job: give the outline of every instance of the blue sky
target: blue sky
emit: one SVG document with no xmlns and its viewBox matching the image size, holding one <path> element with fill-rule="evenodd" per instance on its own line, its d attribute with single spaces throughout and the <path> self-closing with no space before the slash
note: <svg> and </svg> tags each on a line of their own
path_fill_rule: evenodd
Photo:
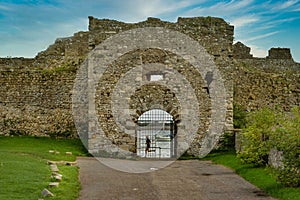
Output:
<svg viewBox="0 0 300 200">
<path fill-rule="evenodd" d="M 207 16 L 223 17 L 226 21 L 235 26 L 235 42 L 240 41 L 252 48 L 252 55 L 259 57 L 265 57 L 269 48 L 274 47 L 284 47 L 291 48 L 292 55 L 297 62 L 300 62 L 300 0 L 225 0 L 221 1 L 207 0 L 125 0 L 27 0 L 0 0 L 0 36 L 1 40 L 0 53 L 0 57 L 33 57 L 39 52 L 46 49 L 50 44 L 54 43 L 56 38 L 70 36 L 79 31 L 86 31 L 88 28 L 88 16 L 93 16 L 99 18 L 107 18 L 114 19 L 126 22 L 136 22 L 145 20 L 148 16 L 161 18 L 163 20 L 175 22 L 179 16 L 184 17 Z"/>
</svg>

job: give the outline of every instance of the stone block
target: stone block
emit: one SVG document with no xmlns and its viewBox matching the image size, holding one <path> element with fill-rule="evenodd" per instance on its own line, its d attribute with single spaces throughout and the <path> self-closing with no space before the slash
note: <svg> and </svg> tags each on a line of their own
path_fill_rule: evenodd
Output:
<svg viewBox="0 0 300 200">
<path fill-rule="evenodd" d="M 50 167 L 52 172 L 59 172 L 59 170 L 56 164 L 51 164 Z"/>
<path fill-rule="evenodd" d="M 49 191 L 50 190 L 44 189 L 43 190 L 41 193 L 44 197 L 52 197 L 55 195 Z"/>
<path fill-rule="evenodd" d="M 49 150 L 49 153 L 54 154 L 56 152 L 53 150 Z"/>
<path fill-rule="evenodd" d="M 61 182 L 62 180 L 62 175 L 61 174 L 57 174 L 57 175 L 52 176 L 56 181 Z"/>
<path fill-rule="evenodd" d="M 48 186 L 50 188 L 54 187 L 58 187 L 59 186 L 59 182 L 50 182 Z"/>
<path fill-rule="evenodd" d="M 76 160 L 75 162 L 67 161 L 66 160 L 66 165 L 68 165 L 73 166 L 77 164 Z"/>
</svg>

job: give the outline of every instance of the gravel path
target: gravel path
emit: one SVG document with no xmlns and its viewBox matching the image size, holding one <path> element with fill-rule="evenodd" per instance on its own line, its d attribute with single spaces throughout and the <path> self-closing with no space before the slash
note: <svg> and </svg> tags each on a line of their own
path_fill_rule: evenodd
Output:
<svg viewBox="0 0 300 200">
<path fill-rule="evenodd" d="M 79 171 L 82 188 L 80 195 L 79 200 L 107 200 L 111 199 L 122 200 L 173 200 L 179 200 L 183 199 L 192 200 L 234 200 L 238 199 L 245 200 L 271 200 L 274 199 L 266 195 L 260 190 L 237 175 L 231 170 L 222 166 L 213 164 L 208 161 L 189 160 L 187 161 L 176 161 L 170 165 L 162 169 L 146 173 L 128 173 L 115 170 L 104 165 L 94 158 L 79 157 L 77 161 L 80 168 Z M 120 165 L 125 163 L 121 160 Z M 136 161 L 125 161 L 128 162 L 138 162 Z"/>
</svg>

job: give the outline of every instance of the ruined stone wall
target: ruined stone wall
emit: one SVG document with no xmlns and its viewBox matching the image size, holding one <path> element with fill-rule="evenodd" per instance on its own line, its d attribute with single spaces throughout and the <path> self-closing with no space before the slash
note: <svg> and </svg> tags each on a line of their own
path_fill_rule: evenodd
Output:
<svg viewBox="0 0 300 200">
<path fill-rule="evenodd" d="M 66 71 L 44 70 L 32 70 L 11 68 L 10 70 L 0 69 L 0 134 L 9 135 L 31 135 L 52 136 L 73 137 L 75 132 L 71 109 L 71 98 L 73 85 L 76 71 L 64 70 Z"/>
<path fill-rule="evenodd" d="M 23 131 L 29 134 L 44 135 L 50 132 L 57 132 L 60 130 L 74 130 L 73 122 L 71 118 L 71 100 L 72 86 L 75 73 L 69 73 L 70 69 L 73 70 L 78 68 L 89 52 L 97 45 L 109 37 L 120 32 L 135 28 L 152 27 L 162 27 L 178 31 L 188 35 L 200 43 L 209 53 L 215 57 L 215 61 L 226 79 L 226 87 L 228 90 L 228 113 L 227 122 L 229 128 L 232 127 L 232 103 L 231 62 L 232 52 L 231 48 L 233 40 L 233 27 L 231 26 L 222 19 L 209 17 L 189 18 L 179 18 L 176 23 L 164 22 L 158 19 L 152 18 L 148 18 L 146 21 L 134 24 L 128 24 L 112 20 L 99 20 L 89 16 L 89 32 L 77 32 L 71 37 L 58 39 L 44 51 L 40 52 L 34 59 L 1 59 L 0 66 L 2 70 L 2 76 L 1 80 L 5 87 L 1 87 L 1 97 L 2 117 L 1 119 L 2 123 L 1 134 L 10 132 L 10 130 L 16 130 Z M 8 126 L 7 119 L 14 121 L 15 127 Z M 60 73 L 43 73 L 48 70 L 53 72 L 60 71 Z M 65 120 L 60 119 L 64 116 Z M 59 128 L 53 128 L 54 125 Z M 13 93 L 9 92 L 12 89 Z"/>
<path fill-rule="evenodd" d="M 188 103 L 188 99 L 180 103 L 178 99 L 180 94 L 186 99 L 190 98 L 186 88 L 182 88 L 178 87 L 181 80 L 178 75 L 185 77 L 193 89 L 195 93 L 198 102 L 200 102 L 198 108 L 192 108 L 199 110 L 199 119 L 196 123 L 200 123 L 200 127 L 196 132 L 193 144 L 194 148 L 194 153 L 199 153 L 200 143 L 204 136 L 210 124 L 212 108 L 206 84 L 197 70 L 183 59 L 173 53 L 157 49 L 147 49 L 143 50 L 137 50 L 120 57 L 113 65 L 108 67 L 99 81 L 96 93 L 100 95 L 96 99 L 96 108 L 100 123 L 99 123 L 105 135 L 101 135 L 101 131 L 98 131 L 94 134 L 90 136 L 89 145 L 90 150 L 94 152 L 99 151 L 99 146 L 104 145 L 104 138 L 109 138 L 111 142 L 125 150 L 132 149 L 135 144 L 135 138 L 131 136 L 135 134 L 137 119 L 145 112 L 151 109 L 161 109 L 171 114 L 179 128 L 178 129 L 177 137 L 179 146 L 181 141 L 185 141 L 187 136 L 181 130 L 180 125 L 187 126 L 187 124 L 182 124 L 182 107 L 185 108 L 190 105 L 182 105 L 182 103 Z M 129 106 L 131 113 L 130 121 L 126 121 L 124 125 L 126 129 L 126 133 L 119 127 L 115 121 L 116 117 L 112 109 L 113 95 L 121 78 L 125 76 L 130 71 L 131 77 L 129 79 L 131 84 L 127 83 L 127 86 L 120 90 L 117 98 L 122 102 L 128 101 Z M 164 82 L 157 82 L 148 80 L 147 76 L 154 72 L 164 73 Z M 125 93 L 128 93 L 134 86 L 138 89 L 127 99 Z M 122 119 L 126 119 L 126 113 L 121 109 L 117 116 Z M 114 148 L 108 146 L 104 148 L 108 151 Z M 177 90 L 175 95 L 172 86 L 175 86 Z M 141 66 L 139 70 L 135 70 L 137 66 Z M 179 74 L 173 74 L 175 70 Z M 146 85 L 140 85 L 142 81 Z M 178 155 L 182 154 L 179 150 Z M 131 132 L 131 135 L 126 134 Z"/>
<path fill-rule="evenodd" d="M 85 59 L 89 51 L 88 47 L 88 43 L 89 33 L 87 32 L 77 32 L 73 36 L 64 38 L 60 38 L 56 39 L 55 43 L 51 45 L 44 51 L 38 53 L 34 60 L 33 66 L 36 68 L 45 69 L 52 69 L 64 66 L 64 67 L 69 66 L 78 68 Z"/>
<path fill-rule="evenodd" d="M 148 18 L 146 21 L 134 24 L 128 24 L 112 20 L 101 20 L 89 17 L 90 22 L 89 27 L 90 36 L 89 39 L 89 49 L 93 49 L 104 40 L 111 36 L 131 29 L 151 27 L 161 27 L 183 33 L 198 42 L 211 55 L 213 60 L 221 73 L 225 84 L 227 105 L 226 124 L 223 130 L 232 130 L 233 113 L 232 98 L 233 100 L 232 73 L 232 60 L 233 26 L 230 25 L 222 19 L 209 17 L 189 18 L 179 18 L 176 23 L 165 22 L 154 18 Z M 136 56 L 129 57 L 125 63 L 121 63 L 121 65 L 113 68 L 123 71 L 124 65 L 134 66 L 137 65 L 134 60 L 138 57 L 138 62 L 144 61 L 139 64 L 145 64 L 149 58 L 151 63 L 156 62 L 168 66 L 167 62 L 173 59 L 169 56 L 169 52 L 165 52 L 159 53 L 159 51 L 153 52 L 152 50 L 153 55 L 148 51 L 147 53 L 143 52 Z M 199 101 L 202 107 L 200 119 L 201 119 L 201 128 L 198 133 L 198 135 L 192 145 L 194 150 L 193 153 L 199 153 L 199 142 L 210 125 L 210 112 L 217 113 L 219 108 L 212 108 L 210 104 L 210 100 L 199 97 Z M 199 94 L 204 90 L 207 96 L 208 87 L 205 78 L 196 73 L 190 73 L 192 69 L 187 66 L 180 68 L 179 72 L 185 75 L 192 82 L 197 80 L 197 75 L 200 79 L 194 88 L 196 92 L 201 91 Z M 118 133 L 111 134 L 117 129 L 114 125 L 110 126 L 109 123 L 103 123 L 103 120 L 107 121 L 104 116 L 101 124 L 108 124 L 107 127 L 102 127 L 103 129 L 110 128 L 106 132 L 110 133 L 114 139 L 119 138 L 113 143 L 118 143 L 125 147 L 127 144 L 131 145 L 132 141 L 127 140 L 122 142 L 122 134 Z M 104 108 L 97 111 L 99 115 L 107 116 L 111 116 L 109 111 Z M 121 74 L 110 75 L 109 80 L 113 83 L 117 81 Z M 180 58 L 175 58 L 176 65 L 175 69 L 178 70 L 178 66 L 185 66 L 179 63 Z M 90 146 L 97 146 L 96 141 Z M 95 140 L 101 141 L 96 136 Z M 204 85 L 199 83 L 202 82 L 206 83 Z"/>
<path fill-rule="evenodd" d="M 91 49 L 100 43 L 105 39 L 114 34 L 124 31 L 136 28 L 153 27 L 162 27 L 180 32 L 186 34 L 197 41 L 211 54 L 217 57 L 228 57 L 232 56 L 232 52 L 233 36 L 234 27 L 230 25 L 221 18 L 207 17 L 183 18 L 178 18 L 178 21 L 176 23 L 166 22 L 156 18 L 148 18 L 146 21 L 132 24 L 125 23 L 113 20 L 100 20 L 89 16 L 89 33 L 90 31 L 89 43 L 90 49 Z"/>
<path fill-rule="evenodd" d="M 175 23 L 167 22 L 154 18 L 149 18 L 145 21 L 131 24 L 106 19 L 100 20 L 89 16 L 89 30 L 85 32 L 79 32 L 70 37 L 58 39 L 44 51 L 40 52 L 34 59 L 18 58 L 0 58 L 0 134 L 61 135 L 76 134 L 72 113 L 72 100 L 73 88 L 76 72 L 90 52 L 98 45 L 111 36 L 131 29 L 150 27 L 161 27 L 179 32 L 187 35 L 199 43 L 211 56 L 225 82 L 226 94 L 226 129 L 231 131 L 233 118 L 233 102 L 242 105 L 249 110 L 254 110 L 264 106 L 274 107 L 281 104 L 287 110 L 294 105 L 299 105 L 300 99 L 299 64 L 294 62 L 288 48 L 272 48 L 267 58 L 254 58 L 250 53 L 250 48 L 240 43 L 233 44 L 234 27 L 230 25 L 222 19 L 210 17 L 180 18 Z M 188 64 L 183 64 L 180 59 L 168 52 L 147 49 L 143 52 L 136 51 L 127 56 L 128 60 L 119 60 L 114 69 L 121 70 L 114 75 L 122 76 L 126 67 L 143 57 L 144 64 L 154 61 L 165 65 L 170 65 L 172 60 L 178 62 L 173 67 L 177 70 L 182 66 L 186 66 L 180 71 L 192 82 L 199 79 L 194 88 L 199 92 L 199 98 L 206 102 L 202 106 L 207 107 L 206 111 L 201 113 L 200 117 L 203 121 L 202 133 L 209 125 L 210 113 L 215 111 L 210 106 L 207 93 L 207 80 L 203 77 L 195 76 Z M 131 106 L 136 106 L 140 108 L 136 115 L 132 115 L 134 120 L 146 110 L 133 99 Z M 120 142 L 126 146 L 132 145 L 132 140 L 128 137 L 124 139 L 113 138 L 115 143 Z M 106 117 L 106 122 L 110 120 L 109 115 L 102 115 L 102 109 L 98 108 L 99 115 Z M 144 101 L 151 102 L 151 98 L 145 98 Z M 194 143 L 195 149 L 201 148 Z M 143 92 L 136 95 L 143 96 Z M 171 114 L 175 116 L 176 112 L 172 113 L 170 109 Z M 109 81 L 116 82 L 113 78 Z M 114 126 L 108 126 L 109 130 Z M 176 102 L 167 100 L 169 102 Z"/>
<path fill-rule="evenodd" d="M 269 55 L 265 58 L 236 59 L 234 78 L 234 103 L 241 105 L 247 110 L 250 111 L 265 107 L 274 108 L 281 107 L 288 112 L 293 106 L 300 106 L 300 64 L 293 61 L 289 49 L 285 48 L 273 48 L 269 51 Z M 250 54 L 244 53 L 243 58 L 247 58 Z"/>
<path fill-rule="evenodd" d="M 88 52 L 88 32 L 78 32 L 71 37 L 58 39 L 44 51 L 40 52 L 35 58 L 0 58 L 0 135 L 32 135 L 60 137 L 77 137 L 76 129 L 73 121 L 72 108 L 72 92 L 77 69 L 85 58 Z"/>
<path fill-rule="evenodd" d="M 250 53 L 251 49 L 252 48 L 248 47 L 242 43 L 240 42 L 238 42 L 233 45 L 233 54 L 235 59 L 246 59 L 253 58 L 253 57 Z"/>
<path fill-rule="evenodd" d="M 292 60 L 292 56 L 290 52 L 290 49 L 288 48 L 272 48 L 268 51 L 269 55 L 268 54 L 267 58 L 272 59 L 281 59 Z"/>
<path fill-rule="evenodd" d="M 36 59 L 30 58 L 0 58 L 0 64 L 1 70 L 8 70 L 8 71 L 16 69 L 31 69 L 33 64 L 35 60 Z"/>
<path fill-rule="evenodd" d="M 228 130 L 232 129 L 233 111 L 232 103 L 233 99 L 232 66 L 233 66 L 232 59 L 233 53 L 232 49 L 233 41 L 234 27 L 230 25 L 221 18 L 207 17 L 183 18 L 178 18 L 177 22 L 175 23 L 166 22 L 156 18 L 149 18 L 143 22 L 133 24 L 129 24 L 113 20 L 100 20 L 89 16 L 89 30 L 90 34 L 89 39 L 89 49 L 92 49 L 110 36 L 131 29 L 149 27 L 163 27 L 167 29 L 174 30 L 185 34 L 197 41 L 204 47 L 206 51 L 214 57 L 214 61 L 222 74 L 227 92 L 227 100 L 228 104 L 227 111 L 227 121 L 226 125 Z"/>
</svg>

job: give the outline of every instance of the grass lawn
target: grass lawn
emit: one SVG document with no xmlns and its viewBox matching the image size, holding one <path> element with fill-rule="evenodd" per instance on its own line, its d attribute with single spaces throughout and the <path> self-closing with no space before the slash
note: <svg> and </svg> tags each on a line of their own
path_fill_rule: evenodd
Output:
<svg viewBox="0 0 300 200">
<path fill-rule="evenodd" d="M 41 196 L 41 191 L 46 188 L 51 181 L 51 173 L 50 166 L 46 164 L 48 160 L 61 161 L 59 160 L 70 161 L 75 161 L 76 156 L 85 156 L 87 153 L 79 139 L 56 139 L 33 137 L 0 137 L 0 200 L 36 200 L 39 198 L 55 200 L 73 200 L 77 199 L 80 187 L 78 179 L 78 168 L 75 166 L 58 166 L 60 172 L 64 177 L 58 188 L 54 188 L 48 189 L 56 196 L 49 198 L 45 198 Z M 227 166 L 235 171 L 241 176 L 253 184 L 265 191 L 273 197 L 284 200 L 300 200 L 300 188 L 287 188 L 277 183 L 270 170 L 265 168 L 258 168 L 251 165 L 241 165 L 234 152 L 216 152 L 208 155 L 204 160 L 211 160 L 215 163 Z M 185 155 L 180 159 L 198 159 L 194 157 Z M 53 150 L 61 153 L 57 154 L 50 154 L 48 150 Z M 65 155 L 65 152 L 72 152 L 71 156 Z"/>
<path fill-rule="evenodd" d="M 51 172 L 50 167 L 47 163 L 47 160 L 51 160 L 58 161 L 62 160 L 67 161 L 75 161 L 77 155 L 87 155 L 87 154 L 79 139 L 56 139 L 33 137 L 0 137 L 0 199 L 11 200 L 25 199 L 28 200 L 37 200 L 38 198 L 42 198 L 41 191 L 46 188 L 51 181 Z M 76 199 L 80 188 L 80 184 L 78 181 L 78 170 L 76 166 L 58 166 L 60 171 L 59 173 L 63 175 L 63 179 L 58 188 L 48 188 L 55 196 L 50 198 L 54 200 L 67 200 Z M 53 150 L 61 153 L 57 154 L 50 154 L 48 150 Z M 73 155 L 65 155 L 65 152 L 72 152 Z"/>
<path fill-rule="evenodd" d="M 272 174 L 270 169 L 266 168 L 261 168 L 250 165 L 241 164 L 237 158 L 234 152 L 231 152 L 217 152 L 209 154 L 208 156 L 203 159 L 207 160 L 211 160 L 215 163 L 223 165 L 228 167 L 234 170 L 238 174 L 242 177 L 263 190 L 270 195 L 276 198 L 284 200 L 300 200 L 300 188 L 287 188 L 276 182 L 276 178 Z"/>
</svg>

